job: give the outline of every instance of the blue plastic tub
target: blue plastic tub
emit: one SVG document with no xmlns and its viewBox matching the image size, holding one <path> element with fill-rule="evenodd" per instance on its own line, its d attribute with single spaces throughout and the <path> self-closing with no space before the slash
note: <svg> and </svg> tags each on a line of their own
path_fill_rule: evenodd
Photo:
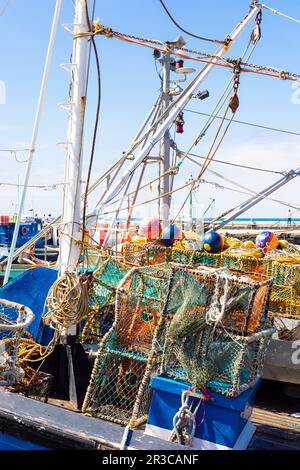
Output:
<svg viewBox="0 0 300 470">
<path fill-rule="evenodd" d="M 197 424 L 194 441 L 194 447 L 200 449 L 214 450 L 217 449 L 246 449 L 253 435 L 255 428 L 250 421 L 252 411 L 257 390 L 260 384 L 260 378 L 257 383 L 252 387 L 236 398 L 231 398 L 223 396 L 213 392 L 210 393 L 213 400 L 205 402 L 205 418 L 204 415 L 203 406 L 200 407 L 196 418 Z M 181 398 L 182 392 L 188 389 L 191 385 L 181 382 L 177 382 L 168 378 L 155 376 L 152 380 L 152 400 L 146 430 L 146 434 L 168 440 L 173 429 L 173 419 L 181 405 Z M 195 405 L 198 399 L 196 397 Z"/>
</svg>

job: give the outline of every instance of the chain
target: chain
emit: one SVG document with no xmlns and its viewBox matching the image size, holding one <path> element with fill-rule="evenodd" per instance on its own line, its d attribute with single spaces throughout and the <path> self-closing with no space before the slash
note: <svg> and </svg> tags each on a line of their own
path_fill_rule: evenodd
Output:
<svg viewBox="0 0 300 470">
<path fill-rule="evenodd" d="M 99 35 L 104 35 L 107 37 L 116 37 L 122 40 L 122 38 L 140 42 L 146 44 L 151 44 L 164 47 L 167 53 L 177 53 L 172 50 L 177 47 L 175 42 L 165 42 L 129 34 L 115 31 L 112 28 L 101 25 L 98 20 L 94 22 L 94 23 L 92 32 L 82 33 L 74 35 L 74 40 L 83 37 Z M 279 78 L 286 80 L 292 78 L 296 80 L 300 80 L 300 74 L 290 72 L 283 70 L 277 69 L 274 67 L 263 66 L 240 61 L 240 67 L 247 67 L 254 70 L 274 73 L 279 75 Z M 185 52 L 196 55 L 200 58 L 222 61 L 230 65 L 236 65 L 237 59 L 226 58 L 191 49 L 185 48 L 180 50 L 184 54 Z M 256 22 L 256 26 L 260 28 L 262 17 L 262 13 L 261 11 L 257 13 Z M 194 59 L 191 56 L 190 59 Z"/>
<path fill-rule="evenodd" d="M 241 66 L 241 59 L 239 59 L 235 62 L 233 70 L 234 77 L 233 82 L 234 80 L 233 89 L 233 94 L 230 100 L 229 106 L 233 114 L 234 115 L 239 107 L 239 103 L 238 90 L 240 84 Z"/>
<path fill-rule="evenodd" d="M 169 439 L 172 442 L 177 441 L 179 444 L 184 445 L 192 446 L 196 428 L 196 420 L 195 416 L 200 404 L 193 413 L 188 405 L 190 391 L 188 390 L 182 393 L 181 402 L 181 406 L 179 410 L 175 415 L 173 419 L 173 430 Z"/>
<path fill-rule="evenodd" d="M 113 34 L 118 36 L 126 38 L 144 42 L 145 43 L 153 44 L 158 45 L 162 45 L 166 47 L 168 49 L 170 49 L 170 42 L 164 42 L 159 40 L 155 40 L 137 36 L 128 34 L 126 33 L 117 32 L 113 31 Z"/>
<path fill-rule="evenodd" d="M 257 13 L 256 20 L 256 25 L 259 26 L 261 25 L 262 19 L 262 10 L 261 10 Z"/>
<path fill-rule="evenodd" d="M 238 89 L 240 84 L 241 65 L 241 59 L 238 59 L 235 64 L 233 69 L 234 79 L 234 83 L 233 88 L 236 93 Z"/>
</svg>

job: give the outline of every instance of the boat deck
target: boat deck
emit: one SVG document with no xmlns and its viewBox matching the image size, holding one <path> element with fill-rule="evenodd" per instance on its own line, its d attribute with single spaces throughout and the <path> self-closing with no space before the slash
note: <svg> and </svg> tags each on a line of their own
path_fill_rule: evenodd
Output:
<svg viewBox="0 0 300 470">
<path fill-rule="evenodd" d="M 252 417 L 252 422 L 258 427 L 250 445 L 250 449 L 255 450 L 300 450 L 300 418 L 292 417 L 293 413 L 300 413 L 300 400 L 296 398 L 287 397 L 283 392 L 283 385 L 277 382 L 265 381 L 258 393 L 255 406 Z"/>
<path fill-rule="evenodd" d="M 12 427 L 16 427 L 14 434 L 18 436 L 28 432 L 45 445 L 51 443 L 51 448 L 84 449 L 118 449 L 123 436 L 124 428 L 118 425 L 106 422 L 77 413 L 72 412 L 72 408 L 69 403 L 61 400 L 50 400 L 48 405 L 2 390 L 0 390 L 0 432 L 11 431 Z M 300 450 L 300 419 L 290 416 L 300 411 L 300 399 L 290 398 L 283 394 L 283 388 L 273 382 L 265 381 L 258 394 L 252 420 L 258 428 L 250 443 L 249 450 Z M 139 449 L 176 450 L 183 449 L 179 445 L 170 443 L 144 435 L 142 430 L 134 431 L 131 443 L 131 448 Z"/>
</svg>

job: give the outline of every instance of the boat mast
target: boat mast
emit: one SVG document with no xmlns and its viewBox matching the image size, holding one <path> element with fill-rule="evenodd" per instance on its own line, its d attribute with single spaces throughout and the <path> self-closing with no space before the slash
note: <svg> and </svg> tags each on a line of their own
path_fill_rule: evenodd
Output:
<svg viewBox="0 0 300 470">
<path fill-rule="evenodd" d="M 105 206 L 112 201 L 117 194 L 118 195 L 133 173 L 147 157 L 152 149 L 163 137 L 178 115 L 184 108 L 191 98 L 194 93 L 196 93 L 204 79 L 206 78 L 220 58 L 228 51 L 229 45 L 225 45 L 216 52 L 215 57 L 202 70 L 189 86 L 183 91 L 176 101 L 176 103 L 162 122 L 158 123 L 155 133 L 151 137 L 143 148 L 139 151 L 134 159 L 122 176 L 110 187 L 105 196 L 100 203 L 89 216 L 89 223 L 91 223 L 101 215 L 104 211 Z M 245 28 L 261 9 L 260 4 L 257 4 L 256 0 L 252 1 L 250 11 L 247 15 L 235 28 L 230 37 L 230 46 L 234 42 Z"/>
<path fill-rule="evenodd" d="M 89 31 L 85 6 L 85 0 L 76 0 L 75 5 L 74 36 L 74 41 L 72 57 L 72 64 L 70 64 L 70 69 L 72 76 L 70 105 L 70 113 L 67 146 L 65 182 L 60 253 L 60 274 L 64 274 L 66 271 L 75 269 L 78 263 L 80 255 L 80 246 L 77 241 L 82 235 L 80 227 L 81 217 L 81 184 L 84 123 L 86 103 L 88 59 L 88 36 L 80 37 L 80 34 L 85 33 Z"/>
<path fill-rule="evenodd" d="M 170 167 L 170 150 L 171 142 L 169 129 L 167 129 L 162 138 L 160 145 L 160 157 L 163 176 L 160 186 L 160 197 L 162 194 L 160 209 L 160 218 L 162 223 L 162 227 L 164 228 L 169 225 L 170 213 L 170 195 L 168 194 L 170 190 L 170 177 L 168 172 Z M 171 59 L 169 54 L 164 54 L 161 60 L 162 68 L 162 93 L 161 114 L 163 114 L 170 104 L 170 97 L 169 93 L 170 89 L 170 63 Z"/>
<path fill-rule="evenodd" d="M 47 85 L 52 58 L 55 40 L 59 22 L 59 18 L 62 0 L 57 0 L 49 42 L 40 92 L 38 104 L 36 112 L 31 142 L 29 149 L 28 161 L 26 169 L 21 197 L 19 204 L 17 219 L 15 225 L 9 256 L 7 260 L 7 264 L 3 284 L 4 286 L 9 280 L 12 265 L 14 257 L 21 220 L 26 198 L 28 186 L 36 145 L 41 120 L 42 112 L 44 104 Z"/>
</svg>

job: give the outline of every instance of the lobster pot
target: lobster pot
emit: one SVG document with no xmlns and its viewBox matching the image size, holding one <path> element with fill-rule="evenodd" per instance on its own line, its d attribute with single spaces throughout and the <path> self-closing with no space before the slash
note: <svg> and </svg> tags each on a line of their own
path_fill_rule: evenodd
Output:
<svg viewBox="0 0 300 470">
<path fill-rule="evenodd" d="M 186 266 L 190 265 L 191 266 L 202 265 L 210 267 L 219 268 L 223 266 L 223 253 L 215 254 L 209 253 L 204 251 L 200 251 L 184 250 L 177 248 L 172 248 L 172 261 L 177 264 L 181 264 Z"/>
<path fill-rule="evenodd" d="M 282 263 L 274 260 L 272 270 L 272 275 L 274 279 L 274 284 L 285 286 L 292 286 L 294 289 L 294 296 L 300 297 L 300 264 Z"/>
<path fill-rule="evenodd" d="M 83 409 L 86 414 L 123 425 L 131 424 L 132 426 L 136 426 L 146 420 L 147 414 L 149 409 L 151 396 L 150 381 L 155 369 L 151 375 L 151 369 L 147 368 L 147 360 L 145 356 L 139 355 L 121 353 L 110 350 L 106 350 L 101 352 L 97 359 L 92 376 L 92 380 L 88 389 Z"/>
<path fill-rule="evenodd" d="M 132 266 L 150 266 L 167 263 L 171 260 L 171 250 L 170 248 L 158 245 L 157 242 L 149 242 L 143 245 L 139 245 L 128 242 L 124 244 L 123 252 L 124 258 L 125 263 Z"/>
<path fill-rule="evenodd" d="M 129 270 L 125 265 L 111 258 L 107 258 L 102 264 L 101 267 L 96 270 L 93 286 L 93 293 L 99 305 L 103 306 L 109 304 L 114 303 L 115 299 L 115 295 L 117 287 L 120 282 L 128 272 Z"/>
<path fill-rule="evenodd" d="M 222 321 L 226 328 L 232 325 L 236 328 L 249 329 L 262 322 L 262 317 L 267 311 L 267 296 L 272 280 L 255 274 L 251 277 L 225 270 L 221 272 L 210 268 L 185 269 L 169 263 L 156 266 L 148 266 L 141 268 L 132 268 L 123 278 L 116 288 L 115 321 L 108 333 L 102 339 L 83 407 L 83 411 L 93 416 L 122 424 L 136 425 L 144 420 L 149 407 L 150 385 L 151 376 L 159 371 L 159 364 L 163 364 L 163 370 L 175 377 L 180 377 L 193 383 L 193 377 L 200 377 L 198 360 L 203 360 L 207 364 L 204 340 L 201 331 L 216 331 L 215 324 L 211 327 L 207 325 L 207 314 L 212 306 L 218 309 L 217 300 L 224 299 L 228 301 L 225 306 Z M 200 364 L 203 384 L 208 382 L 203 374 L 205 367 Z M 196 363 L 196 374 L 191 376 L 189 370 L 193 370 Z"/>
<path fill-rule="evenodd" d="M 300 319 L 300 298 L 295 292 L 295 288 L 291 286 L 274 285 L 271 292 L 270 303 L 270 310 L 277 316 L 281 316 L 287 318 L 296 319 Z"/>
<path fill-rule="evenodd" d="M 95 246 L 89 244 L 84 251 L 83 254 L 82 260 L 80 265 L 80 269 L 83 271 L 95 272 L 96 271 L 103 266 L 103 264 L 107 259 L 107 255 L 106 253 Z M 88 243 L 90 243 L 89 240 Z"/>
<path fill-rule="evenodd" d="M 133 268 L 118 287 L 116 298 L 116 317 L 114 329 L 114 349 L 131 351 L 146 354 L 152 349 L 152 344 L 154 336 L 159 325 L 163 322 L 164 308 L 169 290 L 169 286 L 172 273 L 171 267 L 166 266 L 158 267 Z"/>
<path fill-rule="evenodd" d="M 171 287 L 166 309 L 167 314 L 174 316 L 170 331 L 178 332 L 178 330 L 185 334 L 185 330 L 201 327 L 206 324 L 216 325 L 220 322 L 227 329 L 240 334 L 252 334 L 268 316 L 268 308 L 272 279 L 262 275 L 254 274 L 245 275 L 239 272 L 226 270 L 216 270 L 200 266 L 196 268 L 187 268 L 173 267 Z"/>
<path fill-rule="evenodd" d="M 183 250 L 184 249 L 173 248 L 172 251 L 172 262 L 176 263 L 177 264 L 181 264 L 187 266 L 192 266 L 199 265 L 203 259 L 203 252 L 199 251 Z"/>
<path fill-rule="evenodd" d="M 255 384 L 262 371 L 266 351 L 272 335 L 276 330 L 270 326 L 250 336 L 242 336 L 231 334 L 221 328 L 204 327 L 201 331 L 181 338 L 167 338 L 162 364 L 161 373 L 176 380 L 191 383 L 196 389 L 200 390 L 205 387 L 228 397 L 236 397 Z"/>
<path fill-rule="evenodd" d="M 18 358 L 18 351 L 21 338 L 26 330 L 34 319 L 33 313 L 27 308 L 21 305 L 10 302 L 0 298 L 0 386 L 7 386 L 12 385 L 23 379 L 24 375 L 24 372 L 19 363 Z"/>
<path fill-rule="evenodd" d="M 51 387 L 53 380 L 53 376 L 49 374 L 39 371 L 37 371 L 28 366 L 24 368 L 25 376 L 20 382 L 11 387 L 7 387 L 11 392 L 16 393 L 22 394 L 26 397 L 30 398 L 47 403 L 50 393 Z"/>
<path fill-rule="evenodd" d="M 121 263 L 111 258 L 103 259 L 101 266 L 95 271 L 92 285 L 89 291 L 89 308 L 86 314 L 83 322 L 80 341 L 85 344 L 99 344 L 100 340 L 113 324 L 115 313 L 115 299 L 117 287 L 120 282 L 129 270 Z"/>
<path fill-rule="evenodd" d="M 274 285 L 271 293 L 270 306 L 271 311 L 277 315 L 295 319 L 300 319 L 300 264 L 295 264 L 281 263 L 276 260 L 273 264 L 272 274 L 274 278 Z"/>
<path fill-rule="evenodd" d="M 165 309 L 166 300 L 169 292 L 169 287 L 172 270 L 170 266 L 154 267 L 134 268 L 126 275 L 118 286 L 115 305 L 115 321 L 112 327 L 103 339 L 95 362 L 83 409 L 84 412 L 96 417 L 126 425 L 130 422 L 132 427 L 145 420 L 150 402 L 150 381 L 153 374 L 157 372 L 158 368 L 157 364 L 164 341 Z"/>
<path fill-rule="evenodd" d="M 253 256 L 240 256 L 234 255 L 229 253 L 224 255 L 223 260 L 223 266 L 228 268 L 246 273 L 256 273 L 265 275 L 270 276 L 272 275 L 272 264 L 271 260 L 263 258 L 257 258 Z"/>
<path fill-rule="evenodd" d="M 115 310 L 113 304 L 109 304 L 101 307 L 94 305 L 90 306 L 87 313 L 83 319 L 81 327 L 80 338 L 80 343 L 90 345 L 94 344 L 98 345 L 104 336 L 110 329 L 114 321 L 115 314 Z"/>
</svg>

